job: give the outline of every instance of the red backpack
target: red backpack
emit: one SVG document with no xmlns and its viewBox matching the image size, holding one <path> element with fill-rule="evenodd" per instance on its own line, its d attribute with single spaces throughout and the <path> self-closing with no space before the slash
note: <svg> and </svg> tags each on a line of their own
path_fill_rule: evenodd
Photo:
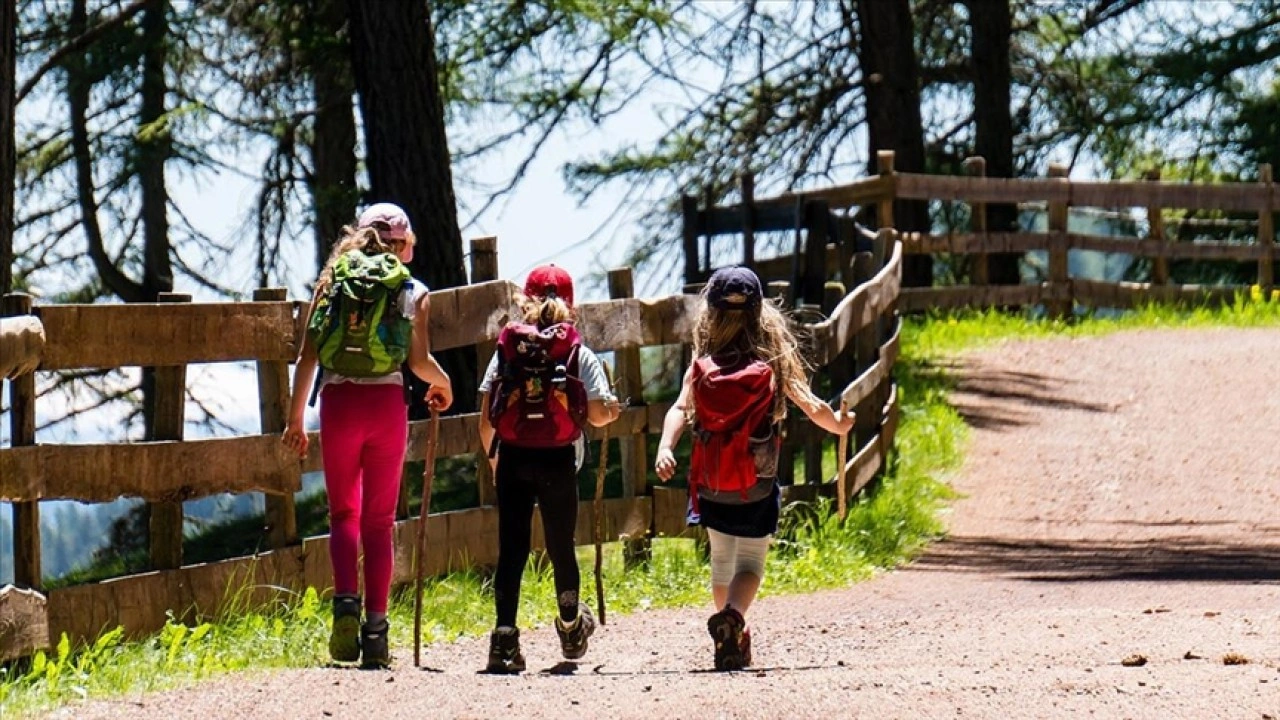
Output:
<svg viewBox="0 0 1280 720">
<path fill-rule="evenodd" d="M 541 329 L 533 325 L 512 322 L 502 330 L 497 341 L 498 374 L 489 396 L 488 417 L 500 442 L 521 447 L 546 448 L 572 445 L 582 434 L 587 412 L 587 395 L 585 386 L 579 376 L 578 357 L 581 341 L 578 331 L 570 324 L 560 323 Z"/>
<path fill-rule="evenodd" d="M 695 362 L 692 373 L 692 388 L 696 419 L 690 467 L 690 490 L 696 504 L 698 487 L 704 487 L 717 492 L 738 492 L 745 496 L 758 479 L 757 454 L 752 447 L 752 433 L 766 423 L 773 408 L 775 392 L 773 372 L 768 364 L 759 360 L 753 360 L 738 367 L 722 368 L 710 357 L 702 357 Z M 768 440 L 776 462 L 776 434 Z"/>
</svg>

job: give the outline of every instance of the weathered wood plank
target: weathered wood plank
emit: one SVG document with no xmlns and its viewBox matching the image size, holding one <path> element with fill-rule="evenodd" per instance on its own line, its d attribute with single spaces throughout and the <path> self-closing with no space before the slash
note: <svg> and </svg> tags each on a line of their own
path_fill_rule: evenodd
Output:
<svg viewBox="0 0 1280 720">
<path fill-rule="evenodd" d="M 1173 243 L 1154 237 L 1147 239 L 1133 239 L 1085 235 L 1072 233 L 1067 236 L 1071 249 L 1126 254 L 1144 257 L 1189 260 L 1231 260 L 1243 262 L 1255 261 L 1262 256 L 1263 250 L 1260 246 L 1252 244 L 1204 243 Z"/>
<path fill-rule="evenodd" d="M 1069 204 L 1073 206 L 1110 208 L 1125 207 L 1199 208 L 1244 211 L 1257 211 L 1269 199 L 1275 204 L 1276 190 L 1249 183 L 1219 183 L 1214 185 L 1148 181 L 1075 181 L 1062 184 L 1051 179 L 939 176 L 896 172 L 896 196 L 900 199 L 962 200 L 968 202 L 1007 203 L 1040 202 Z"/>
<path fill-rule="evenodd" d="M 135 366 L 170 366 L 199 363 L 251 360 L 292 360 L 296 354 L 294 308 L 291 302 L 263 302 L 259 303 L 137 303 L 125 305 L 60 305 L 36 306 L 35 311 L 45 329 L 46 342 L 40 370 L 107 368 Z"/>
<path fill-rule="evenodd" d="M 1248 293 L 1248 286 L 1166 285 L 1156 285 L 1148 283 L 1111 283 L 1075 278 L 1072 282 L 1075 296 L 1079 302 L 1096 307 L 1108 307 L 1129 308 L 1150 302 L 1193 304 L 1221 304 L 1231 302 L 1238 293 Z"/>
<path fill-rule="evenodd" d="M 688 527 L 686 522 L 688 494 L 686 489 L 661 486 L 656 486 L 652 488 L 653 528 L 654 537 L 694 537 L 694 531 Z"/>
<path fill-rule="evenodd" d="M 72 445 L 40 445 L 0 449 L 0 498 L 8 500 L 73 499 L 88 502 L 106 502 L 125 496 L 157 501 L 186 500 L 224 492 L 296 492 L 300 487 L 299 460 L 281 444 L 278 434 L 229 438 L 124 444 Z"/>
<path fill-rule="evenodd" d="M 0 588 L 0 663 L 29 656 L 40 650 L 50 648 L 50 639 L 46 598 L 35 590 L 21 589 L 10 584 Z"/>
<path fill-rule="evenodd" d="M 20 316 L 16 317 L 0 317 L 0 379 L 12 378 L 34 371 L 40 364 L 46 340 L 44 328 L 39 319 L 33 316 Z"/>
<path fill-rule="evenodd" d="M 857 406 L 874 392 L 886 378 L 890 377 L 899 354 L 900 346 L 901 321 L 895 325 L 892 337 L 880 346 L 878 359 L 849 384 L 841 393 L 841 397 L 847 406 L 852 408 Z"/>
<path fill-rule="evenodd" d="M 812 200 L 825 201 L 831 208 L 844 208 L 877 202 L 890 196 L 893 190 L 893 184 L 882 176 L 875 176 L 840 185 L 779 195 L 775 197 L 755 200 L 757 207 L 778 206 L 791 207 Z"/>
<path fill-rule="evenodd" d="M 958 254 L 1001 253 L 1022 253 L 1047 250 L 1049 242 L 1047 234 L 1041 233 L 1014 233 L 1000 232 L 983 234 L 977 233 L 931 234 L 913 232 L 901 234 L 904 254 L 912 255 L 945 253 Z"/>
<path fill-rule="evenodd" d="M 918 288 L 902 288 L 899 309 L 903 312 L 916 312 L 953 309 L 967 307 L 1022 306 L 1038 304 L 1045 300 L 1047 289 L 1042 284 L 1031 285 L 974 287 L 970 286 L 961 286 Z"/>
<path fill-rule="evenodd" d="M 649 299 L 628 298 L 580 304 L 577 308 L 577 327 L 587 345 L 597 352 L 666 344 L 675 344 L 689 341 L 698 308 L 697 296 L 678 295 L 663 298 Z"/>
<path fill-rule="evenodd" d="M 520 316 L 514 299 L 520 288 L 510 281 L 498 280 L 440 290 L 431 291 L 430 333 L 432 351 L 439 351 L 473 345 L 479 342 L 495 340 L 507 322 Z"/>
<path fill-rule="evenodd" d="M 867 327 L 894 305 L 902 291 L 901 283 L 902 244 L 895 241 L 891 257 L 885 265 L 870 281 L 859 286 L 854 292 L 850 293 L 837 305 L 830 318 L 811 327 L 815 355 L 812 361 L 819 365 L 825 365 L 844 350 L 861 329 Z"/>
</svg>

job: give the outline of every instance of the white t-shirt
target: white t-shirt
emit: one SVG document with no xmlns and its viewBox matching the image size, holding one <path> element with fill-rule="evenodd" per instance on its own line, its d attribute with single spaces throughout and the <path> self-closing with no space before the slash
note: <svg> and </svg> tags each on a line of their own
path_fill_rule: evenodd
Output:
<svg viewBox="0 0 1280 720">
<path fill-rule="evenodd" d="M 346 383 L 370 385 L 404 385 L 403 372 L 399 369 L 386 375 L 371 377 L 348 377 L 329 370 L 322 370 L 320 390 L 331 384 Z M 399 313 L 412 322 L 416 314 L 417 302 L 428 292 L 428 288 L 422 283 L 410 278 L 402 287 L 396 303 Z"/>
</svg>

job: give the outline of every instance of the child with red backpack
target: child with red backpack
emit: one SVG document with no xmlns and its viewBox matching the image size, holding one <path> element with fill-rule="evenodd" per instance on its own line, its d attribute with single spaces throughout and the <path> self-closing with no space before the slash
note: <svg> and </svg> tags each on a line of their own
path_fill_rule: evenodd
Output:
<svg viewBox="0 0 1280 720">
<path fill-rule="evenodd" d="M 393 525 L 408 437 L 407 388 L 402 365 L 429 384 L 427 404 L 443 411 L 452 403 L 451 380 L 430 353 L 429 322 L 430 303 L 426 287 L 413 280 L 405 264 L 413 258 L 415 239 L 407 215 L 396 204 L 377 203 L 361 214 L 355 226 L 345 228 L 317 282 L 293 379 L 290 411 L 282 442 L 305 458 L 308 446 L 303 417 L 308 388 L 315 382 L 313 397 L 320 396 L 320 433 L 330 520 L 330 551 L 334 577 L 333 620 L 329 649 L 333 660 L 386 668 L 390 663 L 386 614 L 393 567 Z M 358 581 L 358 553 L 362 543 L 364 556 L 365 614 L 363 623 Z"/>
<path fill-rule="evenodd" d="M 813 394 L 808 383 L 807 368 L 785 317 L 775 305 L 764 301 L 760 279 L 749 268 L 732 267 L 716 270 L 703 291 L 705 304 L 696 322 L 693 340 L 694 365 L 686 372 L 678 399 L 666 415 L 654 468 L 663 483 L 673 477 L 677 464 L 672 450 L 688 424 L 694 426 L 689 481 L 689 524 L 704 526 L 710 540 L 712 593 L 716 611 L 707 622 L 715 646 L 714 665 L 717 670 L 743 669 L 751 664 L 751 637 L 744 618 L 762 582 L 768 545 L 779 524 L 780 494 L 776 479 L 781 424 L 789 398 L 818 426 L 834 434 L 847 433 L 855 423 L 851 413 L 840 414 Z"/>
<path fill-rule="evenodd" d="M 583 344 L 574 324 L 573 285 L 568 272 L 554 265 L 544 265 L 530 272 L 520 301 L 524 322 L 508 324 L 498 337 L 497 348 L 479 388 L 482 393 L 480 427 L 482 442 L 496 461 L 495 476 L 499 517 L 499 558 L 494 580 L 496 615 L 486 670 L 492 673 L 513 673 L 525 670 L 516 621 L 522 575 L 530 553 L 533 508 L 536 501 L 542 516 L 546 550 L 553 566 L 558 610 L 555 624 L 564 658 L 574 660 L 584 656 L 596 622 L 587 604 L 579 601 L 580 578 L 574 537 L 578 510 L 578 473 L 584 450 L 583 429 L 588 422 L 597 427 L 615 421 L 621 412 L 599 358 Z"/>
</svg>

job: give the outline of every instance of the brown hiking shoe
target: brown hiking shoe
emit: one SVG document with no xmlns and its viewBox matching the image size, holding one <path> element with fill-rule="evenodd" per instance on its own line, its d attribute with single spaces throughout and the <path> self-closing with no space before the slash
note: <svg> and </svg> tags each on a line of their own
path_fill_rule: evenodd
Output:
<svg viewBox="0 0 1280 720">
<path fill-rule="evenodd" d="M 744 638 L 745 620 L 738 611 L 728 606 L 725 609 L 711 616 L 708 621 L 708 631 L 713 640 L 715 648 L 715 669 L 720 671 L 739 670 L 750 664 L 750 637 Z"/>
<path fill-rule="evenodd" d="M 579 602 L 578 611 L 578 616 L 573 622 L 566 624 L 557 615 L 554 624 L 561 643 L 563 657 L 570 660 L 580 659 L 586 652 L 588 647 L 588 639 L 594 632 L 596 628 L 596 621 L 588 605 Z"/>
</svg>

